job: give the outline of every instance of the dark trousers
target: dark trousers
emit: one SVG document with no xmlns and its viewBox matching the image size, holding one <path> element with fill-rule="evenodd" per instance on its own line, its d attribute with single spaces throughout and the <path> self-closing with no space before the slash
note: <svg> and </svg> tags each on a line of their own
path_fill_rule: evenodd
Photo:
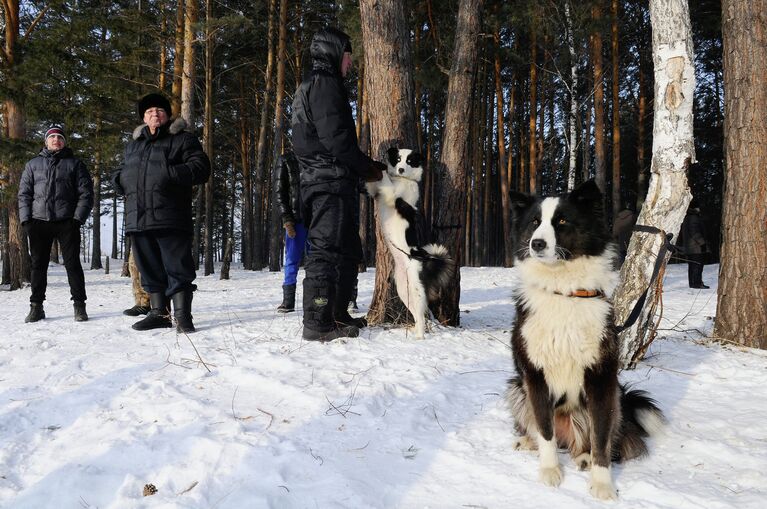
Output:
<svg viewBox="0 0 767 509">
<path fill-rule="evenodd" d="M 197 289 L 193 282 L 197 278 L 191 250 L 192 246 L 192 239 L 189 233 L 178 230 L 157 230 L 135 233 L 131 234 L 133 254 L 141 277 L 141 285 L 147 293 L 163 293 L 167 296 L 171 296 L 180 291 Z"/>
<path fill-rule="evenodd" d="M 362 250 L 358 227 L 358 196 L 316 192 L 308 195 L 302 195 L 304 206 L 304 218 L 308 228 L 308 252 L 305 269 L 303 306 L 304 312 L 303 320 L 304 326 L 314 330 L 323 332 L 331 330 L 335 327 L 334 314 L 337 310 L 345 310 L 352 294 L 357 275 L 358 265 L 362 259 Z"/>
<path fill-rule="evenodd" d="M 31 282 L 32 294 L 29 302 L 42 303 L 45 299 L 47 284 L 47 272 L 53 240 L 57 239 L 61 249 L 69 283 L 72 301 L 85 301 L 86 297 L 84 276 L 79 257 L 80 249 L 80 225 L 72 219 L 52 222 L 32 219 L 26 229 L 28 238 L 31 258 Z"/>
<path fill-rule="evenodd" d="M 297 275 L 301 260 L 305 252 L 307 236 L 307 230 L 303 223 L 295 223 L 296 236 L 291 238 L 285 233 L 285 254 L 284 277 L 283 285 L 296 285 L 297 281 Z"/>
<path fill-rule="evenodd" d="M 705 254 L 687 254 L 685 255 L 688 262 L 688 282 L 690 287 L 699 286 L 703 284 L 702 276 L 705 258 Z"/>
</svg>

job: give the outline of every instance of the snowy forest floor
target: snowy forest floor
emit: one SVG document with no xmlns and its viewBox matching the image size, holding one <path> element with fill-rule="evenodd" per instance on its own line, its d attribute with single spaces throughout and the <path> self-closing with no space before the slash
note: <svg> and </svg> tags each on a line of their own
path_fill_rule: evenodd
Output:
<svg viewBox="0 0 767 509">
<path fill-rule="evenodd" d="M 705 336 L 711 333 L 716 305 L 717 266 L 707 266 L 703 276 L 711 290 L 688 289 L 685 264 L 667 268 L 660 333 L 640 367 L 620 377 L 656 397 L 669 422 L 663 434 L 650 440 L 650 456 L 612 468 L 620 501 L 606 505 L 588 495 L 588 473 L 578 471 L 567 455 L 560 453 L 565 478 L 560 488 L 549 488 L 538 482 L 537 459 L 533 453 L 512 451 L 513 423 L 502 399 L 506 381 L 513 373 L 509 343 L 513 312 L 510 296 L 516 280 L 514 268 L 462 268 L 461 328 L 436 327 L 423 341 L 415 341 L 406 329 L 371 327 L 355 339 L 318 344 L 301 341 L 301 311 L 281 316 L 274 311 L 281 299 L 281 274 L 232 269 L 232 280 L 220 281 L 217 274 L 199 278 L 193 311 L 198 332 L 187 338 L 170 329 L 136 333 L 122 310 L 133 305 L 129 279 L 86 270 L 89 322 L 74 323 L 64 267 L 50 266 L 45 321 L 24 325 L 30 291 L 0 292 L 4 326 L 0 330 L 0 507 L 5 508 L 530 508 L 571 508 L 611 506 L 625 508 L 767 508 L 767 352 L 710 343 Z M 363 313 L 373 291 L 374 271 L 360 274 L 360 306 Z M 144 498 L 142 491 L 149 482 L 157 487 L 157 494 Z"/>
</svg>

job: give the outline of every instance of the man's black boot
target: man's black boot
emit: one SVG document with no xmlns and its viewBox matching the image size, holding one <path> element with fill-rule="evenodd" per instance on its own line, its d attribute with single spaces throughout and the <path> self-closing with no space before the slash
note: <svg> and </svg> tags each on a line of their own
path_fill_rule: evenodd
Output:
<svg viewBox="0 0 767 509">
<path fill-rule="evenodd" d="M 339 338 L 346 337 L 353 338 L 359 336 L 359 329 L 352 325 L 339 325 L 338 327 L 328 331 L 316 331 L 304 325 L 302 336 L 304 340 L 326 342 Z"/>
<path fill-rule="evenodd" d="M 164 293 L 161 292 L 149 293 L 150 299 L 150 310 L 145 318 L 133 324 L 132 329 L 141 331 L 159 328 L 168 328 L 172 327 L 168 300 Z"/>
<path fill-rule="evenodd" d="M 335 321 L 339 327 L 348 326 L 352 326 L 358 329 L 367 327 L 367 321 L 365 317 L 353 318 L 348 311 L 348 306 L 353 294 L 353 287 L 349 287 L 349 285 L 340 285 L 336 287 L 336 299 L 334 303 L 333 315 Z"/>
<path fill-rule="evenodd" d="M 40 320 L 45 318 L 45 314 L 43 304 L 34 302 L 30 304 L 30 310 L 28 314 L 25 318 L 25 323 L 29 323 L 36 322 Z"/>
<path fill-rule="evenodd" d="M 146 306 L 142 306 L 137 304 L 132 307 L 124 310 L 123 314 L 127 316 L 133 316 L 146 315 L 150 311 L 150 307 Z"/>
<path fill-rule="evenodd" d="M 196 331 L 192 320 L 191 307 L 193 295 L 193 290 L 185 290 L 175 293 L 172 297 L 173 306 L 177 332 L 182 333 L 192 333 Z"/>
<path fill-rule="evenodd" d="M 283 285 L 283 299 L 282 303 L 278 306 L 277 311 L 279 313 L 287 313 L 295 311 L 295 303 L 296 285 L 294 284 L 292 285 Z"/>
<path fill-rule="evenodd" d="M 89 318 L 86 311 L 85 301 L 74 301 L 73 305 L 74 311 L 74 320 L 78 322 L 88 321 Z"/>
</svg>

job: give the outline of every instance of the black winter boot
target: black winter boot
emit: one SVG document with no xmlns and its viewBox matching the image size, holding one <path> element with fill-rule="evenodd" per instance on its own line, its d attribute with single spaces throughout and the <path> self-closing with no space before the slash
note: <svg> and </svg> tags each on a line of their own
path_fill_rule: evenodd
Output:
<svg viewBox="0 0 767 509">
<path fill-rule="evenodd" d="M 28 314 L 25 318 L 25 323 L 29 323 L 36 322 L 45 318 L 45 314 L 43 304 L 34 302 L 30 304 L 30 310 Z"/>
<path fill-rule="evenodd" d="M 88 321 L 89 318 L 86 311 L 86 306 L 84 301 L 74 301 L 73 305 L 74 309 L 74 320 L 78 322 Z"/>
<path fill-rule="evenodd" d="M 359 336 L 359 329 L 352 325 L 342 325 L 329 331 L 317 331 L 304 326 L 302 335 L 304 340 L 313 341 L 327 342 L 338 338 L 345 337 L 353 338 Z"/>
<path fill-rule="evenodd" d="M 282 303 L 278 306 L 277 311 L 279 313 L 287 313 L 295 311 L 295 303 L 296 285 L 294 284 L 292 285 L 283 285 L 283 299 Z"/>
<path fill-rule="evenodd" d="M 182 333 L 192 333 L 196 331 L 192 320 L 191 307 L 193 296 L 193 290 L 185 290 L 175 293 L 172 297 L 173 306 L 177 332 Z"/>
<path fill-rule="evenodd" d="M 358 329 L 367 327 L 367 321 L 365 317 L 354 318 L 349 314 L 348 309 L 353 293 L 353 287 L 347 282 L 346 284 L 340 283 L 336 288 L 336 298 L 333 311 L 334 319 L 339 327 L 348 326 L 352 326 Z"/>
<path fill-rule="evenodd" d="M 172 327 L 170 316 L 170 312 L 168 300 L 164 293 L 158 292 L 150 293 L 150 310 L 145 318 L 133 324 L 132 329 L 141 331 L 159 328 L 168 328 Z"/>
<path fill-rule="evenodd" d="M 133 316 L 146 315 L 150 310 L 150 308 L 146 306 L 142 306 L 137 304 L 130 308 L 123 310 L 123 314 L 127 316 Z"/>
</svg>

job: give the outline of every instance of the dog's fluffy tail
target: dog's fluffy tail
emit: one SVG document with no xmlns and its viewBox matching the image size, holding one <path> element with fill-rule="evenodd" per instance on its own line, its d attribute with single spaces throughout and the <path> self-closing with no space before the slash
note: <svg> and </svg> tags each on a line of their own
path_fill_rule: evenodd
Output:
<svg viewBox="0 0 767 509">
<path fill-rule="evenodd" d="M 411 249 L 411 257 L 418 260 L 422 263 L 421 279 L 427 292 L 427 297 L 429 301 L 434 301 L 438 299 L 440 289 L 447 285 L 452 278 L 455 270 L 455 262 L 449 255 L 447 250 L 444 246 L 436 244 L 429 244 L 417 249 Z"/>
<path fill-rule="evenodd" d="M 620 443 L 614 444 L 613 457 L 614 461 L 623 461 L 642 456 L 648 453 L 647 446 L 644 439 L 649 436 L 656 435 L 661 431 L 665 423 L 665 418 L 656 401 L 652 399 L 646 391 L 640 390 L 630 390 L 625 386 L 621 384 L 621 403 L 623 420 L 621 424 Z"/>
</svg>

